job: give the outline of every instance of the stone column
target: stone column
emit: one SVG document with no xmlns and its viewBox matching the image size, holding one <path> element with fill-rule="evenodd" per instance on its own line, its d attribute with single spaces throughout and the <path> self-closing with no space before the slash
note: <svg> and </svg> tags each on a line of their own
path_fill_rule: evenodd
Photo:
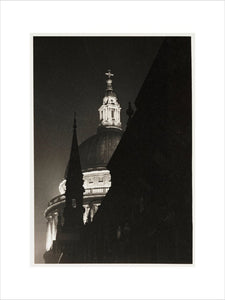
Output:
<svg viewBox="0 0 225 300">
<path fill-rule="evenodd" d="M 48 219 L 47 223 L 47 227 L 46 242 L 46 251 L 49 251 L 51 249 L 52 243 L 52 231 L 51 227 L 53 226 L 51 226 L 52 220 L 52 216 L 49 216 Z"/>
<path fill-rule="evenodd" d="M 56 240 L 57 230 L 58 216 L 58 212 L 54 212 L 52 222 L 52 241 Z"/>
<path fill-rule="evenodd" d="M 91 212 L 91 223 L 93 220 L 94 216 L 98 209 L 98 205 L 94 204 L 93 206 L 92 204 L 91 210 L 90 214 Z"/>
<path fill-rule="evenodd" d="M 117 107 L 115 110 L 115 114 L 116 126 L 119 122 L 119 112 Z"/>
<path fill-rule="evenodd" d="M 83 215 L 83 219 L 84 225 L 87 221 L 89 210 L 90 209 L 88 205 L 83 205 L 83 206 L 85 209 L 85 211 Z"/>
<path fill-rule="evenodd" d="M 120 120 L 120 112 L 121 108 L 118 108 L 118 122 L 122 122 Z"/>
<path fill-rule="evenodd" d="M 107 108 L 105 108 L 105 121 L 107 122 L 108 117 L 107 114 Z"/>
</svg>

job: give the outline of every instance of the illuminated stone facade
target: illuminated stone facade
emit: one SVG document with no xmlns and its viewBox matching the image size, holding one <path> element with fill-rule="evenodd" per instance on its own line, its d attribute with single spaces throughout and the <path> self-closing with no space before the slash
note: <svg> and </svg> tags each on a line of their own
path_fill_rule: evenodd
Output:
<svg viewBox="0 0 225 300">
<path fill-rule="evenodd" d="M 83 197 L 83 206 L 85 210 L 83 216 L 83 223 L 92 222 L 95 214 L 103 199 L 111 186 L 111 176 L 109 171 L 106 167 L 122 136 L 122 131 L 120 115 L 121 108 L 117 96 L 113 90 L 111 77 L 114 76 L 109 70 L 106 74 L 108 78 L 106 79 L 107 86 L 101 107 L 99 109 L 99 117 L 100 119 L 97 134 L 89 138 L 80 145 L 79 149 L 81 160 L 81 164 L 83 176 L 83 186 L 84 190 Z M 56 238 L 59 215 L 63 223 L 63 211 L 65 204 L 66 174 L 65 177 L 59 185 L 59 189 L 60 195 L 50 200 L 44 214 L 47 220 L 46 251 L 50 250 Z"/>
<path fill-rule="evenodd" d="M 111 185 L 111 176 L 109 171 L 107 170 L 95 170 L 97 171 L 83 172 L 83 176 L 84 184 L 83 186 L 85 190 L 84 195 L 83 205 L 85 209 L 84 218 L 84 223 L 86 223 L 87 222 L 89 213 L 90 213 L 90 218 L 92 222 L 94 215 L 97 211 L 98 207 L 101 203 L 101 199 L 105 196 L 109 189 Z"/>
</svg>

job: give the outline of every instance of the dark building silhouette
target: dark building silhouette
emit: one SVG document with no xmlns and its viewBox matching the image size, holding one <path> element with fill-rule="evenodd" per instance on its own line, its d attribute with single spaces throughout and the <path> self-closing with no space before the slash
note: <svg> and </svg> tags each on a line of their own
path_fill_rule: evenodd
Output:
<svg viewBox="0 0 225 300">
<path fill-rule="evenodd" d="M 135 103 L 136 112 L 129 120 L 127 128 L 108 166 L 112 177 L 112 186 L 104 200 L 89 230 L 89 236 L 92 240 L 89 244 L 94 248 L 88 261 L 105 262 L 166 263 L 192 263 L 192 117 L 191 94 L 191 39 L 186 37 L 166 38 L 142 87 Z"/>
<path fill-rule="evenodd" d="M 69 262 L 107 263 L 192 263 L 192 102 L 191 79 L 191 37 L 167 37 L 164 41 L 135 102 L 135 113 L 130 106 L 127 112 L 129 116 L 127 127 L 107 167 L 110 170 L 112 185 L 97 212 L 92 223 L 88 222 L 82 226 L 82 247 L 79 254 L 72 247 L 66 251 L 73 253 Z"/>
</svg>

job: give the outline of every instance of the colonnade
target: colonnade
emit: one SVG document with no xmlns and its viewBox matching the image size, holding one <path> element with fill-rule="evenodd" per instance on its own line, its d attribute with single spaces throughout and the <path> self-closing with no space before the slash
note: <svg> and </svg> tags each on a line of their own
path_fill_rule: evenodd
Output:
<svg viewBox="0 0 225 300">
<path fill-rule="evenodd" d="M 120 126 L 120 111 L 121 109 L 119 105 L 118 104 L 114 106 L 106 105 L 103 104 L 100 108 L 99 110 L 100 116 L 100 121 L 101 121 L 103 125 L 109 123 L 109 125 L 112 124 L 110 125 Z M 113 114 L 112 116 L 112 112 L 113 110 Z"/>
<path fill-rule="evenodd" d="M 46 251 L 49 251 L 51 248 L 54 240 L 56 240 L 57 231 L 58 217 L 59 213 L 56 211 L 48 216 L 47 217 L 47 226 L 46 245 Z M 88 205 L 83 205 L 83 206 L 85 210 L 83 216 L 83 220 L 84 224 L 87 222 L 89 214 L 90 212 L 91 223 L 93 220 L 94 216 L 98 209 L 98 206 L 101 204 L 95 204 L 91 205 L 91 206 L 87 204 Z"/>
<path fill-rule="evenodd" d="M 87 204 L 88 205 L 83 205 L 83 206 L 85 210 L 83 216 L 83 220 L 84 224 L 88 221 L 88 217 L 90 212 L 91 223 L 93 220 L 94 216 L 97 211 L 100 204 L 99 202 L 99 204 L 95 204 L 91 205 L 91 206 Z"/>
</svg>

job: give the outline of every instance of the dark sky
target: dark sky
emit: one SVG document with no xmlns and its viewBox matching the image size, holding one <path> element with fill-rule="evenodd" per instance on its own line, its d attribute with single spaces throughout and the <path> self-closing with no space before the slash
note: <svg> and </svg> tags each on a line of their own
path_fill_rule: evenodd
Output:
<svg viewBox="0 0 225 300">
<path fill-rule="evenodd" d="M 96 133 L 98 122 L 98 109 L 102 103 L 106 85 L 106 79 L 105 72 L 110 68 L 115 75 L 113 79 L 113 87 L 122 108 L 122 123 L 124 129 L 127 118 L 125 112 L 129 101 L 133 103 L 139 91 L 163 40 L 163 37 L 34 37 L 34 146 L 35 214 L 35 263 L 43 262 L 43 256 L 45 249 L 46 221 L 43 214 L 49 200 L 59 194 L 58 186 L 64 175 L 65 170 L 69 155 L 72 138 L 73 112 L 76 111 L 77 119 L 77 131 L 79 144 L 90 136 Z"/>
</svg>

